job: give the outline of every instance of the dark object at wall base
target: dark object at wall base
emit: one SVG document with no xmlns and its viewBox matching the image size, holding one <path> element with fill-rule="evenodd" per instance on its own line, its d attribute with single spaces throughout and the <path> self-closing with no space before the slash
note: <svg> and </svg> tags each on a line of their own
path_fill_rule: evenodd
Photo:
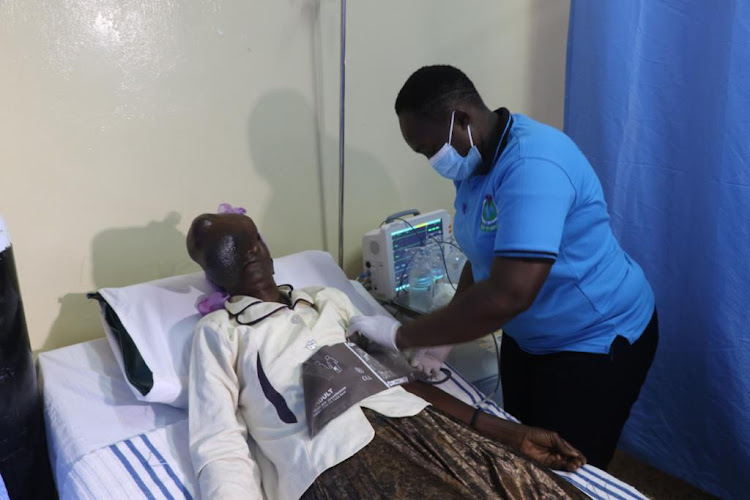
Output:
<svg viewBox="0 0 750 500">
<path fill-rule="evenodd" d="M 57 498 L 48 460 L 43 413 L 16 272 L 12 246 L 0 252 L 0 471 L 11 500 Z"/>
</svg>

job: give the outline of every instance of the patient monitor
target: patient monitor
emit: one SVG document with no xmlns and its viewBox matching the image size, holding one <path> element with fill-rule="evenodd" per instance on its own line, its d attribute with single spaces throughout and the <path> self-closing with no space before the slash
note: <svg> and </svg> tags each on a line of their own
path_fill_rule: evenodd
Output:
<svg viewBox="0 0 750 500">
<path fill-rule="evenodd" d="M 436 210 L 423 214 L 414 211 L 418 215 L 399 217 L 399 213 L 391 216 L 379 228 L 367 232 L 362 238 L 363 263 L 365 272 L 370 278 L 370 292 L 377 300 L 389 300 L 409 290 L 409 269 L 413 253 L 412 249 L 423 246 L 431 240 L 441 241 L 451 239 L 451 217 L 446 210 Z"/>
</svg>

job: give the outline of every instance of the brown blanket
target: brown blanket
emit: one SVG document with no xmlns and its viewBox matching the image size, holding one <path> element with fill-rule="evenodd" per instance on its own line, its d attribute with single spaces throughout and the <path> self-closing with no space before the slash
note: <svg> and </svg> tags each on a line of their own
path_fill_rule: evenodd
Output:
<svg viewBox="0 0 750 500">
<path fill-rule="evenodd" d="M 588 498 L 567 481 L 508 447 L 481 435 L 436 409 L 429 407 L 416 416 L 405 418 L 389 418 L 367 409 L 362 409 L 375 430 L 375 437 L 367 446 L 351 458 L 324 472 L 304 494 L 302 499 L 433 499 L 477 499 Z"/>
</svg>

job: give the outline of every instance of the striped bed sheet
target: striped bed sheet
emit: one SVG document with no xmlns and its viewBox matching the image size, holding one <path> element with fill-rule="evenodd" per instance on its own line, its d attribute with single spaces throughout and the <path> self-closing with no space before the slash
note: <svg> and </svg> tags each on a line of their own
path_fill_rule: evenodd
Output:
<svg viewBox="0 0 750 500">
<path fill-rule="evenodd" d="M 194 476 L 188 449 L 188 429 L 187 418 L 167 426 L 103 447 L 84 456 L 75 463 L 63 484 L 58 486 L 61 499 L 79 499 L 84 500 L 117 499 L 197 499 L 197 482 Z"/>
<path fill-rule="evenodd" d="M 101 448 L 84 456 L 75 463 L 60 492 L 61 499 L 72 498 L 90 500 L 105 498 L 112 499 L 197 499 L 197 483 L 192 470 L 189 453 L 187 419 L 174 423 Z M 646 498 L 635 489 L 593 466 L 587 465 L 574 473 L 556 472 L 595 500 L 633 500 Z M 447 366 L 452 376 L 438 387 L 467 403 L 475 406 L 484 398 L 483 394 L 459 374 Z M 518 421 L 502 409 L 492 399 L 480 405 L 483 410 L 499 417 L 513 421 Z"/>
<path fill-rule="evenodd" d="M 615 478 L 599 468 L 590 465 L 586 465 L 574 473 L 554 471 L 595 500 L 643 500 L 648 499 L 635 488 Z M 481 407 L 484 411 L 501 418 L 516 422 L 520 422 L 490 399 L 480 404 L 485 396 L 475 387 L 450 366 L 446 365 L 451 373 L 451 378 L 438 386 L 442 389 L 469 404 Z"/>
</svg>

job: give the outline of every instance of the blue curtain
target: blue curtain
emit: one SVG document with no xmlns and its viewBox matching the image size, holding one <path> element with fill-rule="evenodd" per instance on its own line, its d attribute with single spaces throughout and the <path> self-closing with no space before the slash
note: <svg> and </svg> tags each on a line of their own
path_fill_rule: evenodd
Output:
<svg viewBox="0 0 750 500">
<path fill-rule="evenodd" d="M 750 2 L 738 0 L 572 0 L 568 49 L 565 130 L 590 159 L 602 181 L 615 232 L 622 246 L 642 265 L 656 293 L 661 336 L 656 358 L 624 432 L 619 446 L 642 460 L 724 498 L 749 498 L 750 488 Z"/>
</svg>

